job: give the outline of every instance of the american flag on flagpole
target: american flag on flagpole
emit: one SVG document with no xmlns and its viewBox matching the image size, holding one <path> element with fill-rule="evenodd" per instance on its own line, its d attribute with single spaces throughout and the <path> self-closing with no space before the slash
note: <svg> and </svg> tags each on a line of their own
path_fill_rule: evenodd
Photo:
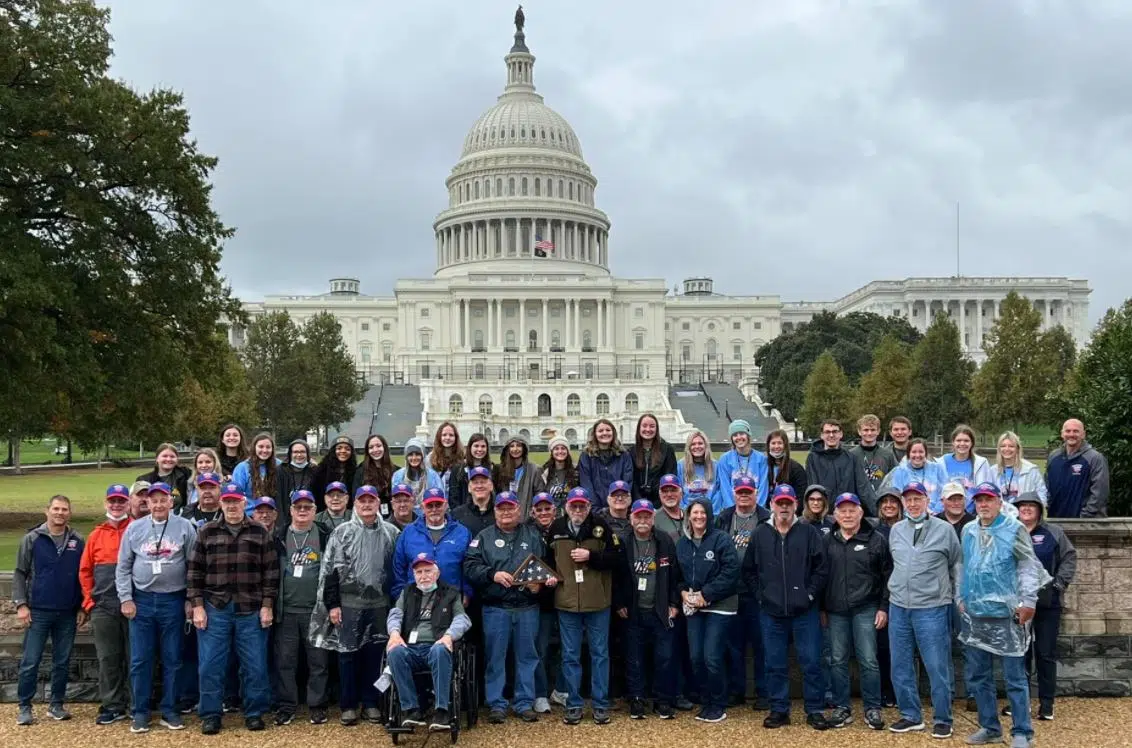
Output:
<svg viewBox="0 0 1132 748">
<path fill-rule="evenodd" d="M 535 238 L 534 252 L 536 257 L 547 257 L 549 253 L 553 254 L 555 249 L 553 241 L 542 238 L 541 233 L 536 233 Z"/>
</svg>

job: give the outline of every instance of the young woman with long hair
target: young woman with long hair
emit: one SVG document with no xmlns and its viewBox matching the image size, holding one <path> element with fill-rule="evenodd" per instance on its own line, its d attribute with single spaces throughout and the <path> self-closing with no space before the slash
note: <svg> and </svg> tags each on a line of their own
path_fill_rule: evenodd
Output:
<svg viewBox="0 0 1132 748">
<path fill-rule="evenodd" d="M 532 465 L 529 459 L 529 446 L 522 436 L 514 435 L 502 447 L 499 466 L 496 471 L 494 483 L 499 491 L 510 491 L 516 494 L 519 502 L 519 516 L 525 518 L 529 515 L 533 496 L 544 489 L 541 472 L 537 466 Z"/>
<path fill-rule="evenodd" d="M 309 490 L 313 484 L 316 467 L 310 456 L 309 446 L 305 438 L 292 440 L 288 447 L 287 455 L 279 467 L 276 497 L 279 526 L 289 526 L 291 519 L 289 510 L 291 497 L 294 492 L 303 489 Z"/>
<path fill-rule="evenodd" d="M 953 481 L 961 483 L 964 487 L 967 500 L 966 508 L 968 512 L 974 512 L 973 489 L 980 483 L 993 481 L 993 474 L 989 461 L 974 452 L 975 433 L 968 425 L 960 424 L 951 433 L 952 452 L 943 455 L 936 460 L 943 467 L 949 482 Z"/>
<path fill-rule="evenodd" d="M 407 484 L 412 489 L 414 507 L 419 509 L 423 495 L 426 490 L 435 488 L 443 491 L 439 475 L 426 464 L 425 457 L 425 448 L 422 440 L 415 438 L 410 438 L 404 446 L 405 466 L 396 471 L 392 479 L 392 485 Z"/>
<path fill-rule="evenodd" d="M 452 510 L 471 501 L 468 483 L 469 473 L 473 467 L 485 467 L 492 475 L 494 481 L 495 469 L 491 459 L 489 443 L 485 435 L 480 433 L 471 434 L 464 450 L 464 462 L 461 468 L 453 469 L 448 484 L 448 494 L 449 505 Z"/>
<path fill-rule="evenodd" d="M 1032 463 L 1022 457 L 1023 446 L 1017 434 L 1011 431 L 1006 431 L 998 438 L 996 460 L 991 470 L 991 481 L 999 487 L 1002 495 L 1004 512 L 1008 505 L 1013 509 L 1012 499 L 1022 494 L 1030 492 L 1036 493 L 1043 501 L 1048 500 L 1047 486 L 1039 469 Z"/>
<path fill-rule="evenodd" d="M 913 438 L 907 444 L 906 456 L 896 468 L 887 476 L 882 484 L 883 487 L 894 487 L 902 492 L 911 482 L 919 482 L 926 488 L 929 501 L 929 512 L 936 515 L 943 511 L 941 491 L 944 484 L 948 482 L 946 473 L 941 464 L 929 458 L 925 440 L 921 438 Z"/>
<path fill-rule="evenodd" d="M 634 446 L 632 453 L 634 466 L 633 499 L 647 499 L 656 507 L 659 503 L 659 481 L 662 476 L 676 473 L 677 465 L 674 447 L 661 437 L 657 418 L 651 412 L 640 415 L 636 425 Z"/>
<path fill-rule="evenodd" d="M 251 456 L 237 465 L 232 482 L 237 484 L 247 499 L 247 512 L 250 516 L 252 502 L 261 497 L 276 497 L 278 486 L 280 461 L 275 457 L 275 441 L 269 433 L 260 433 L 252 440 Z"/>
<path fill-rule="evenodd" d="M 250 446 L 245 432 L 238 424 L 230 423 L 222 427 L 218 440 L 217 452 L 220 458 L 219 469 L 222 479 L 226 482 L 231 481 L 236 465 L 250 456 Z"/>
<path fill-rule="evenodd" d="M 587 442 L 578 464 L 578 473 L 579 485 L 587 490 L 592 498 L 594 509 L 607 507 L 607 495 L 609 487 L 613 482 L 618 480 L 632 484 L 634 468 L 632 456 L 623 448 L 614 425 L 610 420 L 603 418 L 597 420 L 590 430 Z"/>
<path fill-rule="evenodd" d="M 695 430 L 689 434 L 685 442 L 683 459 L 678 462 L 676 474 L 683 491 L 681 507 L 685 507 L 695 498 L 707 498 L 717 512 L 723 508 L 718 495 L 718 485 L 716 464 L 708 438 L 701 430 Z"/>
<path fill-rule="evenodd" d="M 768 465 L 768 492 L 772 495 L 775 488 L 781 484 L 787 484 L 794 488 L 796 496 L 802 497 L 808 484 L 806 471 L 804 466 L 791 458 L 789 446 L 789 438 L 785 430 L 777 429 L 767 433 L 766 442 Z"/>
<path fill-rule="evenodd" d="M 578 472 L 574 464 L 567 440 L 560 436 L 555 436 L 548 443 L 549 456 L 542 468 L 542 479 L 547 493 L 553 498 L 556 511 L 563 511 L 566 497 L 569 490 L 579 485 Z"/>
<path fill-rule="evenodd" d="M 217 474 L 221 466 L 217 452 L 211 448 L 206 447 L 198 450 L 194 457 L 188 483 L 188 500 L 185 506 L 189 507 L 197 503 L 197 496 L 196 479 L 200 474 L 209 472 Z"/>
<path fill-rule="evenodd" d="M 186 506 L 189 490 L 190 469 L 179 464 L 180 456 L 175 446 L 171 443 L 161 443 L 155 453 L 155 460 L 153 469 L 138 476 L 137 480 L 152 483 L 162 482 L 168 484 L 172 490 L 173 510 L 177 511 Z"/>
<path fill-rule="evenodd" d="M 440 425 L 435 433 L 433 446 L 428 458 L 429 465 L 440 477 L 443 490 L 446 496 L 450 496 L 450 483 L 453 472 L 461 467 L 465 459 L 464 448 L 461 442 L 459 432 L 453 423 L 446 421 Z"/>
<path fill-rule="evenodd" d="M 393 463 L 387 440 L 381 434 L 371 434 L 366 440 L 360 469 L 355 471 L 351 489 L 351 496 L 363 485 L 372 485 L 379 491 L 380 511 L 383 518 L 388 518 L 391 506 L 391 492 L 396 468 Z"/>
<path fill-rule="evenodd" d="M 326 486 L 334 482 L 341 482 L 348 487 L 354 485 L 354 477 L 358 467 L 354 444 L 351 438 L 345 435 L 339 435 L 332 441 L 330 452 L 319 463 L 316 468 L 311 489 L 315 495 L 317 506 L 320 512 L 326 508 L 325 501 Z"/>
</svg>

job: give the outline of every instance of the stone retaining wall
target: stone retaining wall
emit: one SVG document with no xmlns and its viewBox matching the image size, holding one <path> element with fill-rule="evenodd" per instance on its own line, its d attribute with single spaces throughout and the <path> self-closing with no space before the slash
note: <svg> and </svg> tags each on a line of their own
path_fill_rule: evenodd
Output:
<svg viewBox="0 0 1132 748">
<path fill-rule="evenodd" d="M 1067 592 L 1059 642 L 1059 692 L 1064 695 L 1089 696 L 1132 696 L 1132 518 L 1116 518 L 1104 520 L 1066 520 L 1059 522 L 1078 549 L 1077 579 Z M 22 649 L 22 636 L 15 625 L 11 596 L 11 576 L 0 575 L 0 636 L 0 702 L 15 701 L 18 666 Z M 97 661 L 90 633 L 79 630 L 70 667 L 71 677 L 67 701 L 97 700 Z M 42 697 L 49 679 L 50 662 L 48 653 L 40 670 L 38 696 Z M 957 693 L 962 696 L 962 678 L 957 678 Z M 956 657 L 957 672 L 962 673 L 962 658 Z"/>
</svg>

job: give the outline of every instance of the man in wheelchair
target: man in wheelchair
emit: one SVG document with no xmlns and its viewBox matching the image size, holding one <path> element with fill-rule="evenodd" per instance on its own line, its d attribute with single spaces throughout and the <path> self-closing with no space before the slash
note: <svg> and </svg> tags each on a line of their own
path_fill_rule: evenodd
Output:
<svg viewBox="0 0 1132 748">
<path fill-rule="evenodd" d="M 455 643 L 471 628 L 471 622 L 464 609 L 459 589 L 439 581 L 440 570 L 432 553 L 420 552 L 411 562 L 415 583 L 405 587 L 388 616 L 387 623 L 388 635 L 387 660 L 395 685 L 402 713 L 401 726 L 411 728 L 428 724 L 430 731 L 450 730 L 450 701 L 452 689 L 453 651 Z M 422 714 L 413 672 L 427 668 L 431 673 L 435 707 L 431 720 L 427 722 Z"/>
</svg>

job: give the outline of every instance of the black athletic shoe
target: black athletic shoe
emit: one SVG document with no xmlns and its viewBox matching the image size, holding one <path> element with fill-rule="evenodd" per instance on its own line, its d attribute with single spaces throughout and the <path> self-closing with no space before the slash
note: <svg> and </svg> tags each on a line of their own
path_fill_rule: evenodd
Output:
<svg viewBox="0 0 1132 748">
<path fill-rule="evenodd" d="M 786 712 L 779 712 L 771 711 L 763 722 L 764 728 L 771 729 L 775 729 L 790 724 L 790 715 Z"/>
<path fill-rule="evenodd" d="M 1038 712 L 1038 719 L 1045 721 L 1054 721 L 1054 709 L 1053 704 L 1040 704 Z"/>
<path fill-rule="evenodd" d="M 449 710 L 443 709 L 437 709 L 434 713 L 429 723 L 429 731 L 447 731 L 451 729 Z"/>
<path fill-rule="evenodd" d="M 582 710 L 579 706 L 572 708 L 567 708 L 566 712 L 563 718 L 564 724 L 571 725 L 579 725 L 582 719 Z"/>
<path fill-rule="evenodd" d="M 672 720 L 675 716 L 673 708 L 668 703 L 659 703 L 654 706 L 654 712 L 661 720 Z"/>
<path fill-rule="evenodd" d="M 676 710 L 686 712 L 691 711 L 695 708 L 695 704 L 690 700 L 682 696 L 678 697 L 674 705 Z"/>
<path fill-rule="evenodd" d="M 207 717 L 202 720 L 201 729 L 201 733 L 204 735 L 217 735 L 221 730 L 221 719 L 218 717 Z"/>
<path fill-rule="evenodd" d="M 264 720 L 260 717 L 247 717 L 245 720 L 245 726 L 250 731 L 260 731 L 264 730 L 266 726 Z"/>
<path fill-rule="evenodd" d="M 413 709 L 407 711 L 402 715 L 401 726 L 404 727 L 426 726 L 426 722 L 419 709 Z"/>
<path fill-rule="evenodd" d="M 933 725 L 931 735 L 933 738 L 942 739 L 950 738 L 953 733 L 951 725 L 937 723 Z"/>
<path fill-rule="evenodd" d="M 492 709 L 489 714 L 489 724 L 504 724 L 506 721 L 506 714 L 504 711 L 496 709 Z"/>
<path fill-rule="evenodd" d="M 538 715 L 532 710 L 534 709 L 527 709 L 518 713 L 518 715 L 522 722 L 527 723 L 534 723 L 539 721 Z"/>
<path fill-rule="evenodd" d="M 916 722 L 903 718 L 901 718 L 888 727 L 889 731 L 896 733 L 904 733 L 914 731 L 923 731 L 925 728 L 923 721 Z"/>
<path fill-rule="evenodd" d="M 610 717 L 608 711 L 605 709 L 593 709 L 593 720 L 595 724 L 600 725 L 610 724 Z"/>
<path fill-rule="evenodd" d="M 644 719 L 646 715 L 646 707 L 645 702 L 641 699 L 632 699 L 630 702 L 630 718 L 637 720 Z"/>
<path fill-rule="evenodd" d="M 96 720 L 96 724 L 102 726 L 109 725 L 121 721 L 129 719 L 129 715 L 124 712 L 112 709 L 100 710 Z"/>
<path fill-rule="evenodd" d="M 328 720 L 327 710 L 324 708 L 316 708 L 311 708 L 309 720 L 311 725 L 325 724 Z"/>
<path fill-rule="evenodd" d="M 881 710 L 877 709 L 870 709 L 866 711 L 865 720 L 866 723 L 869 728 L 875 730 L 881 730 L 884 728 L 885 724 Z"/>
<path fill-rule="evenodd" d="M 291 724 L 294 720 L 294 713 L 287 711 L 281 711 L 276 713 L 274 721 L 275 726 L 283 726 Z"/>
<path fill-rule="evenodd" d="M 821 712 L 815 712 L 807 715 L 806 721 L 809 726 L 813 729 L 820 731 L 828 730 L 833 726 L 825 717 Z"/>
</svg>

